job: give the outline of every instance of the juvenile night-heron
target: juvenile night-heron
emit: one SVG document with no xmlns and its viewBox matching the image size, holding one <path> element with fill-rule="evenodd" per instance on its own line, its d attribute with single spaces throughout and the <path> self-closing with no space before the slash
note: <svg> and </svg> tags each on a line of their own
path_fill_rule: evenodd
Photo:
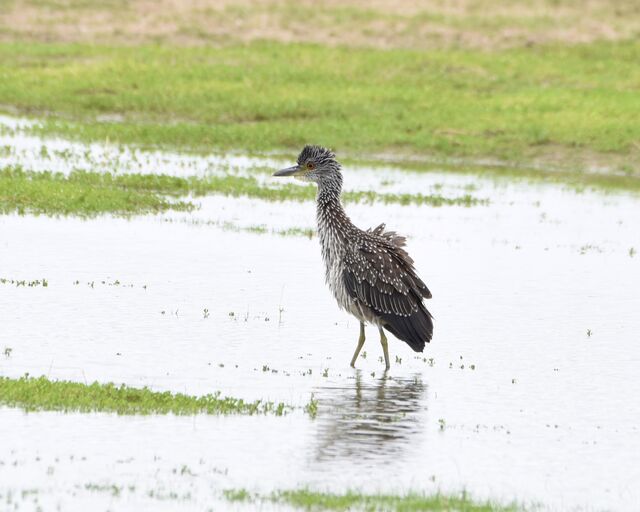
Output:
<svg viewBox="0 0 640 512">
<path fill-rule="evenodd" d="M 386 367 L 390 368 L 387 339 L 383 329 L 387 330 L 406 343 L 416 352 L 422 352 L 426 343 L 432 339 L 433 329 L 432 317 L 422 300 L 431 298 L 431 293 L 415 271 L 412 259 L 403 248 L 406 239 L 392 231 L 385 231 L 385 223 L 366 231 L 361 230 L 352 223 L 343 208 L 340 200 L 343 178 L 333 152 L 320 146 L 306 145 L 298 157 L 297 165 L 277 172 L 273 176 L 294 176 L 305 181 L 312 181 L 318 185 L 317 200 L 317 223 L 323 258 L 326 269 L 326 280 L 340 307 L 355 316 L 360 322 L 360 336 L 351 363 L 353 368 L 365 341 L 365 322 L 378 326 Z"/>
</svg>

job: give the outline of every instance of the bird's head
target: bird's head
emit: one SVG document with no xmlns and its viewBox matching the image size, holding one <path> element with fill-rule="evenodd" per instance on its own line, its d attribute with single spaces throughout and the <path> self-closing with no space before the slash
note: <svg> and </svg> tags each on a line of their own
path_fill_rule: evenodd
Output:
<svg viewBox="0 0 640 512">
<path fill-rule="evenodd" d="M 276 172 L 273 176 L 293 176 L 304 181 L 310 181 L 321 184 L 331 181 L 339 180 L 341 184 L 340 164 L 335 159 L 335 155 L 330 149 L 315 145 L 306 145 L 301 152 L 298 157 L 296 165 Z"/>
</svg>

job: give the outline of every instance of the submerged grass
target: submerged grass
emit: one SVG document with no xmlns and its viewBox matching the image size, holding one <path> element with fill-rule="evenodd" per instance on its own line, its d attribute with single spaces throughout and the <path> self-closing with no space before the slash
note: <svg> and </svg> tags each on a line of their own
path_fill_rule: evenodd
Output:
<svg viewBox="0 0 640 512">
<path fill-rule="evenodd" d="M 197 226 L 204 225 L 217 227 L 225 231 L 250 233 L 259 235 L 266 234 L 275 235 L 285 237 L 303 237 L 311 239 L 316 235 L 316 230 L 312 228 L 307 228 L 295 226 L 294 227 L 278 229 L 279 228 L 269 228 L 266 224 L 252 225 L 243 225 L 228 221 L 213 220 L 189 219 L 182 219 L 164 218 L 164 222 L 172 223 L 177 222 Z"/>
<path fill-rule="evenodd" d="M 0 277 L 0 284 L 5 284 L 14 285 L 17 287 L 36 287 L 40 286 L 44 287 L 48 287 L 48 280 L 44 278 L 42 279 L 29 280 L 23 279 L 22 280 L 18 279 L 12 279 Z"/>
<path fill-rule="evenodd" d="M 151 174 L 119 174 L 101 173 L 76 170 L 67 175 L 61 173 L 28 171 L 16 166 L 0 169 L 0 213 L 25 213 L 55 215 L 74 215 L 90 217 L 106 213 L 125 216 L 137 214 L 156 213 L 172 210 L 186 211 L 198 208 L 192 201 L 178 199 L 188 196 L 199 196 L 218 194 L 236 197 L 243 196 L 272 201 L 302 201 L 315 199 L 315 187 L 290 184 L 274 187 L 262 185 L 255 177 L 227 176 L 189 177 L 185 178 Z M 489 200 L 476 198 L 468 194 L 452 198 L 436 194 L 387 194 L 370 191 L 345 192 L 344 197 L 345 202 L 375 202 L 437 206 L 455 205 L 467 207 L 486 204 Z"/>
<path fill-rule="evenodd" d="M 219 392 L 198 397 L 177 393 L 153 391 L 147 388 L 133 388 L 123 385 L 118 386 L 112 383 L 102 384 L 95 382 L 90 385 L 66 381 L 52 381 L 43 376 L 34 378 L 27 375 L 17 379 L 0 376 L 0 405 L 23 408 L 28 411 L 38 411 L 49 410 L 71 412 L 107 412 L 121 414 L 168 414 L 183 415 L 204 414 L 219 415 L 242 414 L 272 414 L 280 416 L 293 410 L 293 407 L 285 404 L 266 401 L 247 402 L 241 399 L 221 396 Z"/>
<path fill-rule="evenodd" d="M 34 115 L 57 113 L 38 130 L 93 141 L 98 140 L 203 150 L 233 148 L 252 151 L 282 150 L 295 152 L 306 142 L 325 144 L 344 154 L 372 157 L 376 155 L 425 156 L 440 158 L 496 159 L 508 162 L 539 162 L 552 167 L 559 165 L 580 182 L 582 170 L 597 167 L 631 176 L 630 181 L 639 181 L 640 97 L 637 93 L 640 68 L 634 65 L 640 48 L 640 41 L 616 42 L 601 41 L 580 45 L 545 45 L 487 51 L 469 49 L 389 50 L 262 42 L 215 47 L 111 46 L 76 44 L 0 43 L 0 103 L 15 113 Z M 523 166 L 520 172 L 526 175 L 533 167 Z"/>
<path fill-rule="evenodd" d="M 224 496 L 230 501 L 250 502 L 255 501 L 268 501 L 287 504 L 299 509 L 310 510 L 322 510 L 341 511 L 352 510 L 375 511 L 445 511 L 486 512 L 515 512 L 523 509 L 515 505 L 504 506 L 489 502 L 480 502 L 474 501 L 464 493 L 460 496 L 430 495 L 411 493 L 404 495 L 378 494 L 365 494 L 357 492 L 348 492 L 343 494 L 315 492 L 306 489 L 290 491 L 280 491 L 268 496 L 254 495 L 244 489 L 233 489 L 224 491 Z"/>
</svg>

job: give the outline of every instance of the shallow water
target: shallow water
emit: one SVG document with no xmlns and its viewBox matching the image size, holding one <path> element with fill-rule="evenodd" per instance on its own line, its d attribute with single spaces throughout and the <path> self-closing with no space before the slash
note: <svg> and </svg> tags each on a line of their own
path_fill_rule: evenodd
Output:
<svg viewBox="0 0 640 512">
<path fill-rule="evenodd" d="M 384 376 L 379 343 L 372 327 L 356 371 L 347 366 L 358 336 L 358 323 L 338 310 L 325 286 L 317 240 L 226 231 L 215 222 L 282 227 L 314 225 L 313 204 L 268 203 L 242 198 L 207 197 L 194 214 L 173 213 L 127 220 L 104 217 L 92 221 L 11 216 L 0 216 L 0 277 L 29 280 L 47 278 L 47 288 L 0 284 L 0 375 L 40 375 L 83 382 L 106 381 L 198 394 L 220 390 L 225 394 L 305 405 L 313 393 L 320 403 L 315 421 L 299 411 L 285 417 L 121 417 L 105 414 L 26 413 L 12 408 L 0 408 L 0 503 L 19 504 L 19 509 L 198 510 L 231 506 L 221 501 L 221 489 L 240 488 L 263 492 L 307 486 L 322 490 L 469 492 L 475 497 L 543 504 L 547 509 L 634 510 L 640 502 L 640 388 L 639 301 L 640 256 L 628 252 L 640 248 L 637 199 L 623 195 L 579 194 L 549 186 L 502 185 L 472 177 L 479 196 L 491 196 L 490 206 L 473 208 L 402 207 L 394 205 L 350 205 L 347 210 L 362 228 L 385 220 L 389 227 L 410 235 L 409 250 L 435 298 L 428 304 L 436 319 L 435 341 L 419 356 L 390 336 L 393 369 Z M 447 174 L 390 173 L 408 189 L 421 190 L 448 179 Z M 366 182 L 375 170 L 348 176 L 355 188 Z M 452 177 L 452 187 L 461 187 L 461 177 Z"/>
<path fill-rule="evenodd" d="M 163 150 L 144 150 L 134 147 L 106 142 L 86 144 L 53 137 L 44 139 L 31 132 L 39 123 L 0 115 L 0 167 L 18 165 L 29 171 L 49 171 L 67 174 L 74 170 L 115 173 L 164 174 L 172 176 L 251 176 L 262 184 L 272 185 L 286 183 L 281 179 L 270 178 L 273 170 L 292 165 L 293 161 L 285 159 L 280 155 L 253 157 L 235 153 L 201 155 L 179 153 Z M 383 167 L 374 170 L 357 166 L 349 171 L 357 174 L 358 180 L 346 180 L 345 190 L 375 190 L 386 193 L 416 193 L 415 180 L 419 181 L 422 193 L 467 193 L 475 187 L 475 177 L 440 173 L 432 173 L 429 181 L 420 180 L 420 174 Z M 301 184 L 293 179 L 288 183 Z M 414 176 L 408 181 L 407 176 Z"/>
</svg>

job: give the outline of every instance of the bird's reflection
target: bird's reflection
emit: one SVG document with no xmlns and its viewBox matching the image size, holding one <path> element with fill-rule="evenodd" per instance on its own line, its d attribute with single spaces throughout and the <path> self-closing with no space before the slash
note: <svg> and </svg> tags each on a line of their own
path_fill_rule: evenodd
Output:
<svg viewBox="0 0 640 512">
<path fill-rule="evenodd" d="M 315 458 L 317 462 L 354 457 L 361 459 L 395 456 L 411 444 L 413 438 L 423 432 L 423 423 L 426 418 L 426 386 L 422 381 L 421 375 L 417 374 L 408 378 L 394 378 L 387 376 L 368 382 L 358 370 L 353 387 L 326 387 L 316 391 L 320 412 L 316 421 L 317 428 Z"/>
</svg>

